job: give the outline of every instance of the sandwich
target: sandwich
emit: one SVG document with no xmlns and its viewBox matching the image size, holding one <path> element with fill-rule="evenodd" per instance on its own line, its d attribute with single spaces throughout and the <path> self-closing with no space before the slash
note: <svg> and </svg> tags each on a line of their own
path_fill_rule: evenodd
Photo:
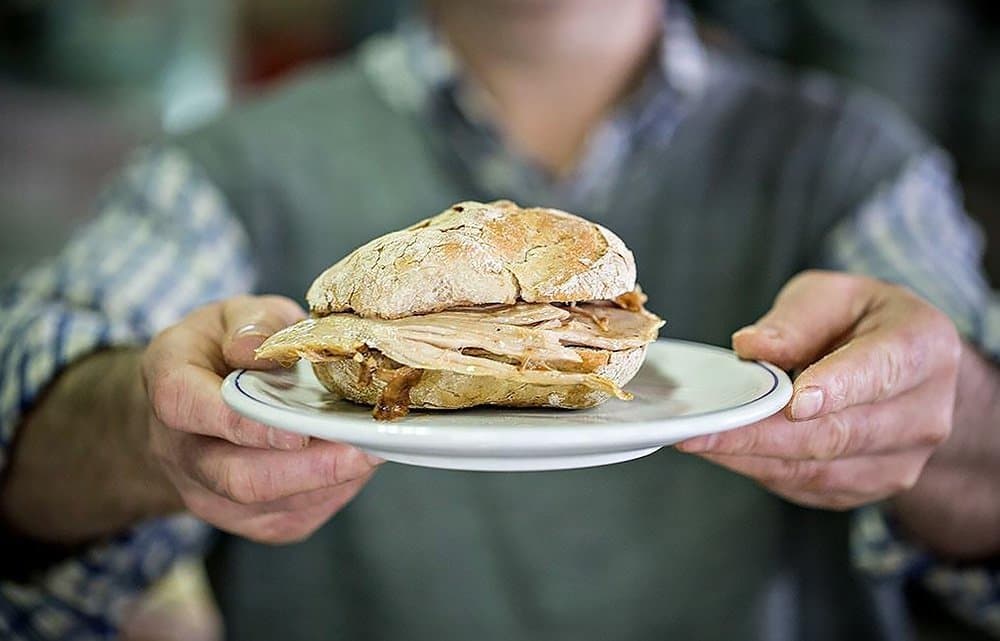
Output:
<svg viewBox="0 0 1000 641">
<path fill-rule="evenodd" d="M 539 207 L 523 208 L 510 201 L 483 202 L 460 202 L 438 215 L 368 242 L 319 275 L 306 293 L 311 317 L 271 335 L 255 354 L 287 366 L 302 358 L 310 362 L 318 380 L 335 395 L 374 408 L 375 419 L 391 420 L 405 416 L 412 407 L 442 410 L 480 406 L 588 408 L 614 397 L 630 401 L 631 395 L 622 388 L 641 368 L 647 345 L 655 340 L 664 321 L 644 308 L 646 299 L 637 285 L 634 257 L 618 236 L 601 226 L 560 210 Z"/>
</svg>

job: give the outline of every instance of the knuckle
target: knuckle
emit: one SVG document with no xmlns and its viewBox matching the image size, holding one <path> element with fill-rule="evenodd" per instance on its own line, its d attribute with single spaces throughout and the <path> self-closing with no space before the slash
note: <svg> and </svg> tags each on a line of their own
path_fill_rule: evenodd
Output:
<svg viewBox="0 0 1000 641">
<path fill-rule="evenodd" d="M 237 444 L 244 444 L 241 438 L 243 435 L 240 426 L 240 422 L 241 416 L 226 406 L 220 406 L 218 410 L 217 422 L 222 434 L 225 439 Z"/>
<path fill-rule="evenodd" d="M 835 272 L 816 269 L 808 269 L 798 273 L 788 280 L 778 294 L 777 299 L 779 301 L 799 290 L 815 288 L 823 288 L 829 286 L 839 275 Z"/>
<path fill-rule="evenodd" d="M 895 349 L 892 345 L 880 343 L 875 346 L 877 366 L 874 373 L 873 387 L 875 400 L 883 400 L 891 397 L 900 388 L 904 375 L 905 370 L 919 367 L 919 363 L 914 361 L 922 358 L 923 350 L 918 347 L 911 347 L 908 340 L 904 338 L 900 349 Z M 903 360 L 911 361 L 904 366 Z"/>
<path fill-rule="evenodd" d="M 316 463 L 322 468 L 318 471 L 318 477 L 323 479 L 324 483 L 328 486 L 333 486 L 340 485 L 350 480 L 353 475 L 349 472 L 353 469 L 352 460 L 353 447 L 345 450 L 336 450 L 332 455 L 320 457 Z"/>
<path fill-rule="evenodd" d="M 223 305 L 233 308 L 241 309 L 253 304 L 255 299 L 254 296 L 247 294 L 238 294 L 228 298 L 223 301 Z"/>
<path fill-rule="evenodd" d="M 802 474 L 800 484 L 802 488 L 823 495 L 834 495 L 843 491 L 849 483 L 845 483 L 843 475 L 838 472 L 836 466 L 820 463 L 811 466 L 807 473 Z"/>
<path fill-rule="evenodd" d="M 946 412 L 942 412 L 943 416 L 938 417 L 927 424 L 917 441 L 917 446 L 935 448 L 945 442 L 950 436 L 952 430 L 951 413 L 950 408 Z"/>
<path fill-rule="evenodd" d="M 322 476 L 328 486 L 338 485 L 344 482 L 342 461 L 340 456 L 334 456 L 324 460 Z"/>
<path fill-rule="evenodd" d="M 219 499 L 213 499 L 203 492 L 191 491 L 187 488 L 179 487 L 178 491 L 187 510 L 197 517 L 209 523 L 218 525 L 216 504 Z"/>
<path fill-rule="evenodd" d="M 290 544 L 300 542 L 306 539 L 318 529 L 320 523 L 304 519 L 293 513 L 277 514 L 270 518 L 266 519 L 256 531 L 247 536 L 251 539 L 261 543 L 276 545 Z"/>
<path fill-rule="evenodd" d="M 834 283 L 838 283 L 848 277 L 845 273 L 841 272 L 811 268 L 802 271 L 795 275 L 789 282 L 798 284 L 815 282 Z"/>
<path fill-rule="evenodd" d="M 832 409 L 844 408 L 849 404 L 848 401 L 855 372 L 843 372 L 839 371 L 832 374 L 827 381 L 823 384 L 824 393 L 826 397 L 824 407 L 834 408 Z"/>
<path fill-rule="evenodd" d="M 322 479 L 324 486 L 335 486 L 344 484 L 362 477 L 370 471 L 371 465 L 365 460 L 363 452 L 351 446 L 345 446 L 331 451 L 315 458 L 311 472 L 315 478 Z"/>
<path fill-rule="evenodd" d="M 222 467 L 216 483 L 216 491 L 224 497 L 237 504 L 248 505 L 260 502 L 258 488 L 249 469 L 242 465 L 235 463 L 230 463 Z"/>
<path fill-rule="evenodd" d="M 912 457 L 910 463 L 905 469 L 901 479 L 902 485 L 901 491 L 906 491 L 915 487 L 922 477 L 924 469 L 934 450 L 928 449 Z"/>
<path fill-rule="evenodd" d="M 242 416 L 237 413 L 226 406 L 220 406 L 218 409 L 218 414 L 216 418 L 218 425 L 224 438 L 236 444 L 246 444 L 246 431 L 242 425 Z"/>
<path fill-rule="evenodd" d="M 890 480 L 886 489 L 886 495 L 890 496 L 907 491 L 913 488 L 919 480 L 923 466 L 921 462 L 914 464 L 910 464 L 904 467 L 900 474 L 896 475 Z"/>
<path fill-rule="evenodd" d="M 940 354 L 944 363 L 956 369 L 961 358 L 962 341 L 957 328 L 952 320 L 942 311 L 935 307 L 929 306 L 931 313 L 931 331 L 935 337 L 935 352 Z"/>
<path fill-rule="evenodd" d="M 264 305 L 281 310 L 291 315 L 302 315 L 302 308 L 294 301 L 284 296 L 272 295 L 266 295 L 259 298 Z"/>
<path fill-rule="evenodd" d="M 961 354 L 961 338 L 957 328 L 951 318 L 943 311 L 907 288 L 897 285 L 896 289 L 908 304 L 908 317 L 914 320 L 905 326 L 912 329 L 907 333 L 908 344 L 915 352 L 918 347 L 920 353 L 927 353 L 927 345 L 933 345 L 932 353 L 944 363 L 958 364 Z"/>
<path fill-rule="evenodd" d="M 152 413 L 156 420 L 170 428 L 175 429 L 182 427 L 186 416 L 185 397 L 187 393 L 185 380 L 169 370 L 156 375 L 149 384 L 149 397 Z"/>
<path fill-rule="evenodd" d="M 830 497 L 842 497 L 841 509 L 849 509 L 861 505 L 884 499 L 893 493 L 892 489 L 887 487 L 886 481 L 882 474 L 876 473 L 863 473 L 856 469 L 845 468 L 838 470 L 831 470 L 827 483 L 826 492 Z"/>
<path fill-rule="evenodd" d="M 808 269 L 798 273 L 788 281 L 785 287 L 786 289 L 805 284 L 823 277 L 826 272 L 816 269 Z"/>
<path fill-rule="evenodd" d="M 263 447 L 267 446 L 266 434 L 261 432 L 259 425 L 242 416 L 227 406 L 223 405 L 218 409 L 217 423 L 223 437 L 234 444 L 255 447 Z"/>
<path fill-rule="evenodd" d="M 818 460 L 830 460 L 842 457 L 851 452 L 855 439 L 853 428 L 839 412 L 827 416 L 818 430 L 814 431 L 814 437 L 809 440 L 812 446 L 808 452 L 810 458 Z"/>
<path fill-rule="evenodd" d="M 751 454 L 759 451 L 762 441 L 759 431 L 754 426 L 742 429 L 738 429 L 730 432 L 728 436 L 732 439 L 731 453 L 736 454 Z"/>
<path fill-rule="evenodd" d="M 338 470 L 337 477 L 339 480 L 339 484 L 351 482 L 370 474 L 373 466 L 368 460 L 364 452 L 354 447 L 349 447 L 347 453 L 341 456 L 338 462 Z"/>
<path fill-rule="evenodd" d="M 854 509 L 866 502 L 853 495 L 845 493 L 836 493 L 826 497 L 824 508 L 829 510 L 839 512 L 843 512 Z"/>
<path fill-rule="evenodd" d="M 886 289 L 886 292 L 891 296 L 912 305 L 927 305 L 927 303 L 906 284 L 886 281 L 880 281 Z"/>
<path fill-rule="evenodd" d="M 800 487 L 806 483 L 811 475 L 813 466 L 806 461 L 783 459 L 776 459 L 760 476 L 761 480 L 766 483 L 773 484 L 789 485 Z"/>
<path fill-rule="evenodd" d="M 907 491 L 915 487 L 921 478 L 924 466 L 924 460 L 915 465 L 911 466 L 907 473 L 902 477 L 902 486 L 900 491 Z"/>
<path fill-rule="evenodd" d="M 802 283 L 814 284 L 829 289 L 834 289 L 847 292 L 851 292 L 872 285 L 874 281 L 868 277 L 841 271 L 814 269 L 808 269 L 798 274 L 793 280 Z"/>
<path fill-rule="evenodd" d="M 857 507 L 860 503 L 856 497 L 848 493 L 837 492 L 833 493 L 821 493 L 795 488 L 775 487 L 769 488 L 799 505 L 810 508 L 834 511 L 846 511 Z"/>
</svg>

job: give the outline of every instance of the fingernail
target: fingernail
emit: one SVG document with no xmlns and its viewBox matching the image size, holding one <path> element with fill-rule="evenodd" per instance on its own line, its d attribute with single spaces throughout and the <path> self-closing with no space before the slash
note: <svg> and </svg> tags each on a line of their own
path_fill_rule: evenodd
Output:
<svg viewBox="0 0 1000 641">
<path fill-rule="evenodd" d="M 817 387 L 805 387 L 795 393 L 791 406 L 791 416 L 793 420 L 806 420 L 815 417 L 821 410 L 824 400 L 824 395 L 823 390 Z"/>
<path fill-rule="evenodd" d="M 778 339 L 782 336 L 779 331 L 773 327 L 757 325 L 749 325 L 733 333 L 732 338 L 734 339 L 741 336 L 747 336 L 754 335 L 763 337 L 769 340 L 774 340 Z"/>
<path fill-rule="evenodd" d="M 309 437 L 273 428 L 269 428 L 267 437 L 268 445 L 274 449 L 291 450 L 297 450 L 306 447 L 309 441 Z"/>
<path fill-rule="evenodd" d="M 675 447 L 681 451 L 689 453 L 696 453 L 708 451 L 713 449 L 718 439 L 716 434 L 696 437 L 678 443 Z"/>
<path fill-rule="evenodd" d="M 234 340 L 245 337 L 252 337 L 267 338 L 275 331 L 257 323 L 252 323 L 241 327 L 234 331 L 231 338 Z"/>
<path fill-rule="evenodd" d="M 368 463 L 373 466 L 377 466 L 385 462 L 386 460 L 371 453 L 365 452 L 365 457 Z"/>
</svg>

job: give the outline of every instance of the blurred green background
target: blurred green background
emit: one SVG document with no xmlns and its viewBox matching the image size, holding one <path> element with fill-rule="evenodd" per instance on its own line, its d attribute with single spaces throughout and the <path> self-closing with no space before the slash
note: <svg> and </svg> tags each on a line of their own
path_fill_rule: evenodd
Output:
<svg viewBox="0 0 1000 641">
<path fill-rule="evenodd" d="M 257 93 L 300 65 L 335 58 L 371 33 L 389 27 L 397 14 L 409 9 L 413 0 L 368 1 L 354 0 L 12 0 L 0 10 L 0 277 L 19 270 L 59 247 L 79 223 L 92 215 L 99 189 L 131 149 L 164 133 L 186 129 Z M 707 38 L 722 47 L 759 52 L 801 67 L 822 68 L 893 99 L 955 156 L 971 212 L 984 224 L 994 247 L 1000 240 L 1000 4 L 989 0 L 692 0 Z M 994 279 L 1000 277 L 1000 251 L 990 251 L 987 264 Z"/>
</svg>

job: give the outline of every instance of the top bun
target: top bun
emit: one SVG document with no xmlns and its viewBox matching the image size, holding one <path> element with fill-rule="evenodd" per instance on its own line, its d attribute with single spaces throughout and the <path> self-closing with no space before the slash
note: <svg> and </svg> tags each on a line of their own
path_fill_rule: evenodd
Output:
<svg viewBox="0 0 1000 641">
<path fill-rule="evenodd" d="M 522 208 L 512 202 L 503 200 L 484 204 L 472 201 L 460 202 L 440 214 L 402 230 L 371 240 L 322 273 L 311 286 L 306 296 L 312 313 L 320 316 L 338 312 L 352 312 L 364 317 L 393 318 L 440 311 L 459 306 L 529 302 L 567 302 L 610 299 L 635 289 L 636 272 L 633 255 L 616 235 L 603 227 L 563 211 L 547 208 Z"/>
</svg>

